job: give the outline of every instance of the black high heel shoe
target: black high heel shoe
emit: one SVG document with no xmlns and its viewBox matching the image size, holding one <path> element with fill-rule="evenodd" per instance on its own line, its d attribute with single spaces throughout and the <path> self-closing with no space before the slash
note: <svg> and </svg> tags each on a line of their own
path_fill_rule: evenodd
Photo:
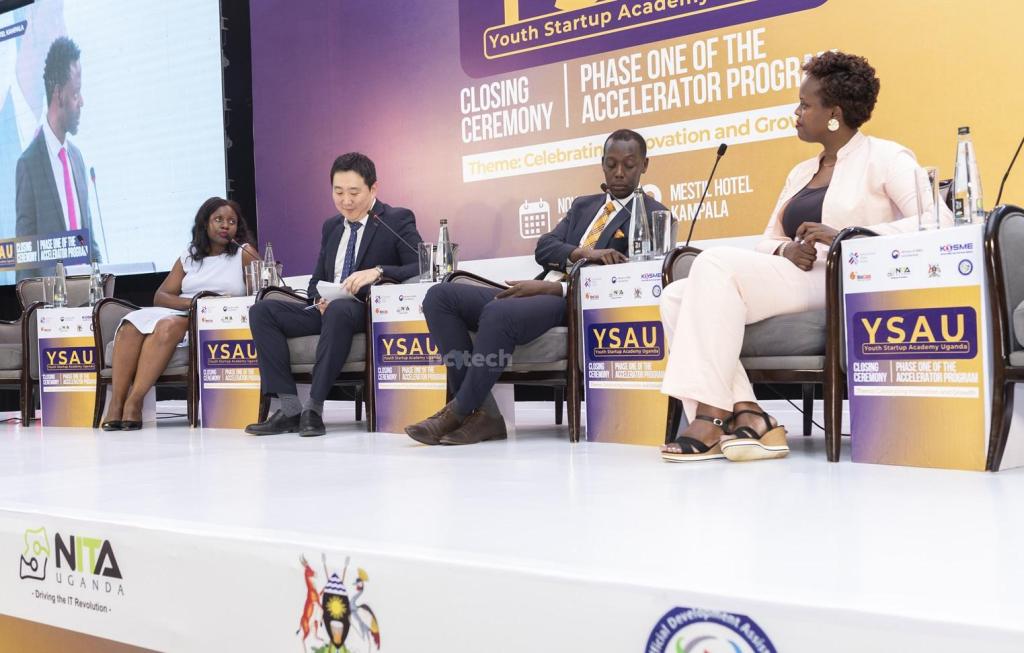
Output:
<svg viewBox="0 0 1024 653">
<path fill-rule="evenodd" d="M 111 420 L 106 422 L 101 425 L 101 429 L 104 431 L 115 431 L 123 429 L 123 420 Z"/>
</svg>

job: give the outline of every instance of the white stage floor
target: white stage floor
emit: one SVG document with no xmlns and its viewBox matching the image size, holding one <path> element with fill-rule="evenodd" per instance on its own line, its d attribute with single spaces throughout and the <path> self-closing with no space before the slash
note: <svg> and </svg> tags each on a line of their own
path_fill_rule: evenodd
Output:
<svg viewBox="0 0 1024 653">
<path fill-rule="evenodd" d="M 4 569 L 0 612 L 159 650 L 299 651 L 303 636 L 296 634 L 306 595 L 301 555 L 315 572 L 314 588 L 324 590 L 324 564 L 339 572 L 351 556 L 345 582 L 352 596 L 357 566 L 366 570 L 365 599 L 379 619 L 383 651 L 857 651 L 1024 651 L 1024 469 L 991 474 L 852 464 L 845 446 L 841 464 L 826 463 L 823 437 L 791 436 L 792 455 L 786 460 L 745 463 L 662 464 L 655 448 L 568 442 L 567 429 L 554 426 L 549 405 L 519 404 L 518 428 L 511 440 L 456 448 L 419 446 L 403 435 L 368 434 L 352 421 L 351 404 L 328 403 L 328 436 L 303 440 L 295 435 L 255 438 L 233 431 L 188 429 L 183 420 L 161 420 L 159 427 L 132 433 L 0 426 L 0 568 Z M 42 527 L 55 549 L 54 533 L 109 541 L 122 579 L 84 574 L 79 551 L 79 576 L 58 578 L 56 550 L 46 580 L 21 579 L 12 570 L 26 550 L 25 531 Z M 656 633 L 659 620 L 676 606 L 737 613 L 756 623 L 774 648 L 708 623 L 691 627 L 688 641 L 705 631 L 704 648 L 680 645 L 665 650 Z M 799 415 L 782 402 L 768 404 L 798 434 Z M 96 604 L 73 610 L 48 598 L 61 593 Z M 369 650 L 369 639 L 349 635 L 349 651 Z M 301 650 L 316 649 L 315 632 Z M 158 410 L 184 412 L 163 401 Z"/>
</svg>

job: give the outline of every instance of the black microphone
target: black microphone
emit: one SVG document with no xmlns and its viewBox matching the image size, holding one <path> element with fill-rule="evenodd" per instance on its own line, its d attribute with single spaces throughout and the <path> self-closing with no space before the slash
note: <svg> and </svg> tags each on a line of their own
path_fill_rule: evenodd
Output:
<svg viewBox="0 0 1024 653">
<path fill-rule="evenodd" d="M 603 192 L 611 197 L 614 203 L 616 203 L 620 210 L 625 210 L 625 206 L 620 200 L 610 193 L 609 187 L 607 183 L 603 183 L 599 186 Z M 629 197 L 633 197 L 632 196 L 635 191 L 635 188 L 630 190 Z"/>
<path fill-rule="evenodd" d="M 728 147 L 726 143 L 721 143 L 718 148 L 716 158 L 703 193 L 693 217 L 686 241 L 685 246 L 688 247 L 691 240 L 695 225 L 697 221 L 708 190 L 720 160 L 725 153 Z"/>
<path fill-rule="evenodd" d="M 1005 184 L 1021 150 L 1024 145 L 1024 137 L 1022 137 L 1017 149 L 1002 179 L 996 201 L 994 206 L 998 206 L 1002 195 Z"/>
<path fill-rule="evenodd" d="M 372 213 L 371 217 L 375 219 L 379 224 L 383 226 L 397 238 L 419 258 L 419 253 L 418 248 L 414 247 L 385 222 L 381 218 L 381 213 Z"/>
<path fill-rule="evenodd" d="M 96 204 L 100 227 L 100 231 L 102 238 L 106 262 L 109 263 L 111 262 L 109 254 L 109 250 L 105 233 L 105 225 L 102 217 L 102 213 L 96 178 L 95 167 L 90 167 L 90 176 L 94 189 L 94 195 L 96 198 Z"/>
</svg>

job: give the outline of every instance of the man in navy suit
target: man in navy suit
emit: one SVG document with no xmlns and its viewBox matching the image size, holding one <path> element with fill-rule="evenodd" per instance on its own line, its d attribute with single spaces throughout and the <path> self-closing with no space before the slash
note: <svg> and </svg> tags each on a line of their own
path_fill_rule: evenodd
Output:
<svg viewBox="0 0 1024 653">
<path fill-rule="evenodd" d="M 318 259 L 308 287 L 311 306 L 275 301 L 256 302 L 250 309 L 250 326 L 257 350 L 263 394 L 277 394 L 282 406 L 264 422 L 248 425 L 244 431 L 254 436 L 298 431 L 301 436 L 317 436 L 326 433 L 322 418 L 323 404 L 349 353 L 354 334 L 365 332 L 365 300 L 370 286 L 383 277 L 402 281 L 417 275 L 419 264 L 416 246 L 422 239 L 417 230 L 413 213 L 407 209 L 389 206 L 376 199 L 378 183 L 374 162 L 362 153 L 349 153 L 336 158 L 331 170 L 334 205 L 340 213 L 324 222 Z M 320 334 L 309 400 L 305 406 L 301 404 L 291 372 L 287 338 Z M 318 281 L 339 282 L 357 298 L 326 302 L 317 291 Z"/>
<path fill-rule="evenodd" d="M 449 386 L 455 398 L 435 415 L 405 429 L 412 438 L 424 444 L 459 445 L 507 437 L 504 422 L 490 391 L 505 368 L 516 346 L 532 341 L 551 328 L 562 325 L 566 317 L 565 284 L 561 282 L 571 265 L 582 259 L 602 265 L 626 262 L 634 200 L 633 193 L 648 165 L 646 143 L 641 135 L 631 130 L 617 130 L 605 141 L 602 165 L 608 193 L 578 197 L 554 230 L 538 239 L 534 259 L 547 271 L 543 280 L 513 282 L 506 291 L 462 284 L 437 284 L 425 296 L 423 307 L 431 336 L 446 358 Z M 645 195 L 646 212 L 666 208 Z M 471 331 L 477 331 L 475 343 L 470 338 Z"/>
<path fill-rule="evenodd" d="M 67 137 L 77 133 L 83 105 L 80 52 L 75 43 L 67 37 L 59 37 L 51 45 L 46 57 L 43 75 L 48 110 L 38 133 L 18 160 L 16 167 L 16 236 L 44 235 L 70 230 L 89 229 L 92 259 L 101 260 L 91 219 L 88 195 L 88 177 L 81 152 Z M 39 271 L 21 270 L 17 277 L 32 276 Z"/>
</svg>

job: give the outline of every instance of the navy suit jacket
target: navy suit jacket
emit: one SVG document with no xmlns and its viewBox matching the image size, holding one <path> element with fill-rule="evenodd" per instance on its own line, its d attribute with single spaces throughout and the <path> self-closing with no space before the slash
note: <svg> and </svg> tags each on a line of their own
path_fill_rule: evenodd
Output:
<svg viewBox="0 0 1024 653">
<path fill-rule="evenodd" d="M 554 270 L 566 272 L 566 263 L 571 253 L 579 246 L 596 214 L 607 198 L 605 194 L 595 194 L 576 198 L 565 216 L 552 231 L 540 237 L 535 250 L 535 261 L 544 268 L 541 279 L 546 272 Z M 602 231 L 595 246 L 596 249 L 614 249 L 628 256 L 629 248 L 629 233 L 631 213 L 628 204 L 625 210 L 618 211 L 606 225 Z M 648 215 L 655 210 L 666 210 L 665 206 L 648 196 L 644 195 L 645 205 Z"/>
<path fill-rule="evenodd" d="M 42 128 L 16 162 L 16 236 L 41 235 L 65 231 L 64 217 L 59 195 Z M 81 151 L 71 143 L 66 142 L 80 213 L 79 220 L 81 228 L 89 229 L 91 254 L 97 261 L 102 262 L 96 236 L 93 228 L 89 206 L 88 177 Z"/>
<path fill-rule="evenodd" d="M 415 249 L 422 240 L 416 227 L 414 214 L 406 208 L 392 207 L 377 200 L 372 208 L 357 252 L 353 271 L 369 269 L 381 265 L 385 276 L 401 282 L 419 274 L 419 256 Z M 347 225 L 345 218 L 339 214 L 325 221 L 322 228 L 322 237 L 317 263 L 308 286 L 308 295 L 313 302 L 320 296 L 315 289 L 320 280 L 333 281 L 336 273 L 335 266 L 338 248 Z M 381 225 L 373 215 L 379 215 L 382 221 L 404 239 L 404 243 L 385 227 Z"/>
</svg>

